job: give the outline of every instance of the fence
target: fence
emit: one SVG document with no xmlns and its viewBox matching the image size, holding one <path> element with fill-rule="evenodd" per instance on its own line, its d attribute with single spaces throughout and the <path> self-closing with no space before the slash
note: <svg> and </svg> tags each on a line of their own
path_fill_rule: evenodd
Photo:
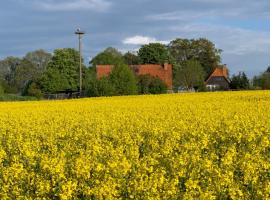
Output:
<svg viewBox="0 0 270 200">
<path fill-rule="evenodd" d="M 83 91 L 82 94 L 79 92 L 61 92 L 52 94 L 48 93 L 44 94 L 43 98 L 49 100 L 57 100 L 72 99 L 81 98 L 85 96 Z"/>
</svg>

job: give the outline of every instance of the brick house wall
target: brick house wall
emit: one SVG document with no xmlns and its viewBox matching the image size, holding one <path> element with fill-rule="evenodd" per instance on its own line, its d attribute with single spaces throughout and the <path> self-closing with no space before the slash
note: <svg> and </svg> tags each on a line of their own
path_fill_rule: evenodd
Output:
<svg viewBox="0 0 270 200">
<path fill-rule="evenodd" d="M 111 65 L 98 65 L 96 66 L 96 70 L 97 78 L 99 79 L 104 76 L 109 76 L 110 72 L 111 73 L 113 66 Z"/>
<path fill-rule="evenodd" d="M 167 86 L 170 91 L 172 88 L 172 65 L 170 64 L 159 65 L 155 64 L 146 64 L 144 65 L 131 65 L 129 66 L 132 71 L 137 75 L 146 75 L 148 74 L 152 76 L 160 78 Z M 96 66 L 97 78 L 100 78 L 104 76 L 108 76 L 111 72 L 113 68 L 113 65 L 98 65 Z"/>
</svg>

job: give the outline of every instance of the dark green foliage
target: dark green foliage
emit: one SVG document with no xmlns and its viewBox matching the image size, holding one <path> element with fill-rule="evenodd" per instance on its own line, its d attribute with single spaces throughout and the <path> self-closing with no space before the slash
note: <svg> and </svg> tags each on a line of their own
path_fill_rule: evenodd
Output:
<svg viewBox="0 0 270 200">
<path fill-rule="evenodd" d="M 166 93 L 167 91 L 167 87 L 165 83 L 160 79 L 158 77 L 154 77 L 149 75 L 141 75 L 139 76 L 138 77 L 138 90 L 139 94 L 159 94 Z"/>
<path fill-rule="evenodd" d="M 79 84 L 79 61 L 80 59 L 79 52 L 74 49 L 68 48 L 64 49 L 58 49 L 54 51 L 54 54 L 50 62 L 48 63 L 47 70 L 43 76 L 40 82 L 42 87 L 43 92 L 55 92 L 60 91 L 71 90 L 75 91 L 78 90 Z"/>
<path fill-rule="evenodd" d="M 29 81 L 37 81 L 42 75 L 43 74 L 49 60 L 50 60 L 51 56 L 48 52 L 47 54 L 44 50 L 38 50 L 36 51 L 27 53 L 25 57 L 22 59 L 14 57 L 8 57 L 0 62 L 0 76 L 2 84 L 6 93 L 23 93 L 23 91 Z"/>
<path fill-rule="evenodd" d="M 16 93 L 20 90 L 17 88 L 16 79 L 16 75 L 17 69 L 20 64 L 22 60 L 20 58 L 14 57 L 7 57 L 7 58 L 1 61 L 0 62 L 0 77 L 2 84 L 4 88 L 7 93 Z"/>
<path fill-rule="evenodd" d="M 97 81 L 97 87 L 98 95 L 96 96 L 112 96 L 116 93 L 115 89 L 110 80 L 109 77 L 102 77 L 101 79 Z"/>
<path fill-rule="evenodd" d="M 15 84 L 19 91 L 21 91 L 25 88 L 26 84 L 30 81 L 36 81 L 40 78 L 42 74 L 39 69 L 38 69 L 36 65 L 33 64 L 33 63 L 26 59 L 23 59 L 19 65 L 18 65 L 16 69 L 15 80 Z"/>
<path fill-rule="evenodd" d="M 115 95 L 115 89 L 111 82 L 110 81 L 109 77 L 102 77 L 101 79 L 97 79 L 96 76 L 95 72 L 92 67 L 88 69 L 86 75 L 85 87 L 86 91 L 86 95 L 90 97 L 108 96 L 112 96 Z"/>
<path fill-rule="evenodd" d="M 25 96 L 21 96 L 13 94 L 3 94 L 5 95 L 0 95 L 0 101 L 34 101 L 38 99 L 34 97 Z"/>
<path fill-rule="evenodd" d="M 38 84 L 38 83 L 31 81 L 30 80 L 24 89 L 22 93 L 23 96 L 28 96 L 37 97 L 35 98 L 40 99 L 43 95 L 39 85 Z"/>
<path fill-rule="evenodd" d="M 134 74 L 127 65 L 123 64 L 118 64 L 120 65 L 115 66 L 112 71 L 109 77 L 110 81 L 114 87 L 115 89 L 115 94 L 118 95 L 130 95 L 137 94 L 137 85 L 136 78 Z"/>
<path fill-rule="evenodd" d="M 116 66 L 115 66 L 111 74 L 107 77 L 102 77 L 101 79 L 97 79 L 94 72 L 93 68 L 89 69 L 86 76 L 86 92 L 88 96 L 109 96 L 122 95 L 126 95 L 137 94 L 137 89 L 136 80 L 135 76 L 128 66 L 124 64 L 120 64 Z"/>
<path fill-rule="evenodd" d="M 161 64 L 168 63 L 170 62 L 170 58 L 168 50 L 165 45 L 158 43 L 151 43 L 147 45 L 143 45 L 140 49 L 138 53 L 138 55 L 142 64 Z"/>
<path fill-rule="evenodd" d="M 194 39 L 188 40 L 190 39 L 182 39 L 178 38 L 170 42 L 169 46 L 168 46 L 170 54 L 173 58 L 174 62 L 179 66 L 183 66 L 188 60 L 197 60 L 201 65 L 205 73 L 205 77 L 208 76 L 211 71 L 220 64 L 221 58 L 220 53 L 221 55 L 222 50 L 215 48 L 215 45 L 210 41 L 206 39 L 202 38 L 196 40 Z"/>
<path fill-rule="evenodd" d="M 100 53 L 92 59 L 90 63 L 93 66 L 91 67 L 96 67 L 96 65 L 116 65 L 121 63 L 125 63 L 125 61 L 122 55 L 117 49 L 110 47 L 104 50 L 104 51 Z"/>
<path fill-rule="evenodd" d="M 270 73 L 266 72 L 262 74 L 261 75 L 256 77 L 255 75 L 253 82 L 254 86 L 262 89 L 270 89 Z"/>
<path fill-rule="evenodd" d="M 0 95 L 3 95 L 5 93 L 4 88 L 0 83 Z"/>
<path fill-rule="evenodd" d="M 54 70 L 56 69 L 49 68 L 46 72 L 42 78 L 40 82 L 41 86 L 43 92 L 47 92 L 52 93 L 59 91 L 66 90 L 72 89 L 71 88 L 69 84 L 68 79 L 61 75 L 61 72 L 58 70 Z"/>
<path fill-rule="evenodd" d="M 140 64 L 140 60 L 139 56 L 134 54 L 135 53 L 127 52 L 125 55 L 124 53 L 124 57 L 123 55 L 126 64 L 129 65 L 138 65 Z"/>
<path fill-rule="evenodd" d="M 24 58 L 33 64 L 40 74 L 44 73 L 44 72 L 46 69 L 48 64 L 52 57 L 52 55 L 41 49 L 31 52 L 27 53 L 25 57 Z"/>
<path fill-rule="evenodd" d="M 198 61 L 194 60 L 187 60 L 184 65 L 179 67 L 176 73 L 175 84 L 179 86 L 182 86 L 190 90 L 192 89 L 196 89 L 203 90 L 204 88 L 204 81 L 205 73 L 201 65 Z"/>
<path fill-rule="evenodd" d="M 241 72 L 237 75 L 233 75 L 231 79 L 230 88 L 232 89 L 245 90 L 250 88 L 250 85 L 249 80 L 245 73 L 243 72 Z"/>
</svg>

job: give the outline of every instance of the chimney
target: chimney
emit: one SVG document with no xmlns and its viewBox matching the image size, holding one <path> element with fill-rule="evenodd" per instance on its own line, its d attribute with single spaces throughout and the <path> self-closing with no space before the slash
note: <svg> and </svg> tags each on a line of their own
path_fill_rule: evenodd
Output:
<svg viewBox="0 0 270 200">
<path fill-rule="evenodd" d="M 226 78 L 228 78 L 229 75 L 228 72 L 227 64 L 224 64 L 223 69 L 223 73 Z"/>
<path fill-rule="evenodd" d="M 168 70 L 169 68 L 169 64 L 168 63 L 164 63 L 164 67 L 163 65 L 164 69 L 164 70 Z"/>
</svg>

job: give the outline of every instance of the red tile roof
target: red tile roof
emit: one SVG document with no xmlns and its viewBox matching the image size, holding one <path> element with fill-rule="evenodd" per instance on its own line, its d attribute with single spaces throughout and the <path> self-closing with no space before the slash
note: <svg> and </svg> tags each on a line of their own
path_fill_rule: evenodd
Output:
<svg viewBox="0 0 270 200">
<path fill-rule="evenodd" d="M 225 77 L 226 80 L 229 80 L 229 72 L 227 67 L 225 66 L 218 66 L 220 67 L 216 67 L 210 75 L 206 81 L 207 82 L 211 79 L 209 78 L 216 77 Z"/>
<path fill-rule="evenodd" d="M 129 67 L 133 70 L 136 75 L 144 75 L 148 74 L 152 76 L 158 77 L 167 85 L 168 89 L 172 89 L 172 65 L 170 64 L 159 65 L 151 64 L 146 64 L 142 65 L 130 65 Z M 97 78 L 100 78 L 104 76 L 108 76 L 111 72 L 113 68 L 113 65 L 98 65 L 96 66 Z"/>
</svg>

